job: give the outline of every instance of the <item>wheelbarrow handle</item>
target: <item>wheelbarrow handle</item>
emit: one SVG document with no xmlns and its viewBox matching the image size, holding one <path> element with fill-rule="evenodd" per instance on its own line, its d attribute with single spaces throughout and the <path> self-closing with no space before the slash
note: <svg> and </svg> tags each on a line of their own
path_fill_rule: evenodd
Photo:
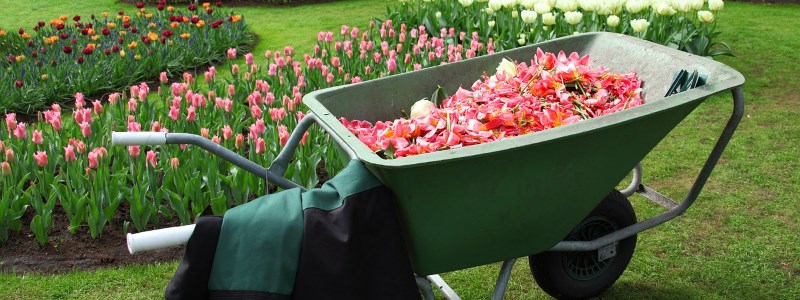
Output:
<svg viewBox="0 0 800 300">
<path fill-rule="evenodd" d="M 187 243 L 196 226 L 195 224 L 189 225 L 179 226 L 155 230 L 132 234 L 131 233 L 127 234 L 127 246 L 130 254 L 134 254 L 138 252 L 164 248 L 181 245 Z"/>
</svg>

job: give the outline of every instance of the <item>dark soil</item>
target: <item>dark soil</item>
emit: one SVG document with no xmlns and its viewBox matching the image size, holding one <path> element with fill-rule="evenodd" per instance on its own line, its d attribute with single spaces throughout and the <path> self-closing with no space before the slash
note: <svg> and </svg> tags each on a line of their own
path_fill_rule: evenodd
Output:
<svg viewBox="0 0 800 300">
<path fill-rule="evenodd" d="M 26 214 L 22 219 L 22 230 L 18 233 L 11 233 L 8 242 L 0 247 L 0 274 L 14 272 L 18 274 L 30 273 L 51 274 L 57 274 L 69 272 L 73 270 L 90 270 L 127 265 L 145 264 L 180 260 L 183 254 L 184 247 L 180 247 L 142 252 L 132 255 L 128 251 L 126 243 L 126 234 L 123 230 L 125 220 L 129 220 L 129 208 L 125 202 L 117 209 L 115 217 L 106 225 L 99 239 L 91 238 L 88 226 L 81 227 L 74 235 L 69 233 L 67 216 L 60 205 L 56 205 L 53 215 L 54 229 L 49 235 L 50 242 L 44 246 L 40 246 L 29 227 L 31 219 L 34 215 L 33 210 L 29 208 Z M 321 186 L 329 177 L 325 169 L 323 160 L 316 167 L 320 182 L 317 187 Z M 177 220 L 167 221 L 161 220 L 160 228 L 180 225 Z M 277 187 L 270 187 L 270 193 L 277 191 Z M 134 232 L 135 228 L 130 224 L 129 231 Z M 151 223 L 149 229 L 155 229 Z M 206 214 L 211 214 L 210 207 Z"/>
<path fill-rule="evenodd" d="M 49 234 L 50 242 L 44 246 L 40 246 L 28 225 L 34 213 L 30 208 L 22 220 L 22 230 L 18 233 L 11 233 L 6 245 L 0 246 L 0 273 L 28 273 L 55 274 L 68 272 L 74 270 L 93 270 L 99 268 L 158 262 L 174 261 L 180 259 L 183 253 L 183 247 L 177 247 L 139 253 L 132 255 L 128 252 L 126 244 L 126 232 L 123 232 L 123 221 L 129 212 L 127 206 L 118 207 L 117 213 L 111 223 L 107 224 L 99 238 L 95 240 L 91 238 L 88 227 L 82 227 L 73 235 L 69 233 L 67 216 L 58 204 L 53 212 L 54 231 Z M 163 227 L 180 225 L 175 221 L 160 225 Z M 129 230 L 134 230 L 132 223 Z"/>
</svg>

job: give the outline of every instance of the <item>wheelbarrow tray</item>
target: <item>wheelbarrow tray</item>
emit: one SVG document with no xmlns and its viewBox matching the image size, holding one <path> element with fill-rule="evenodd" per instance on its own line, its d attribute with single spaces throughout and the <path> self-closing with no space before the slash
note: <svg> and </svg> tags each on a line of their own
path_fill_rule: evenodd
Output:
<svg viewBox="0 0 800 300">
<path fill-rule="evenodd" d="M 370 81 L 316 91 L 306 96 L 304 102 L 365 164 L 369 170 L 395 193 L 408 250 L 415 272 L 419 275 L 440 273 L 547 251 L 564 238 L 663 138 L 707 97 L 743 84 L 744 80 L 740 73 L 718 62 L 624 35 L 609 33 L 588 33 L 554 40 L 463 61 Z M 396 119 L 416 101 L 430 96 L 439 85 L 452 94 L 461 86 L 468 88 L 482 75 L 493 72 L 503 58 L 530 63 L 538 47 L 547 52 L 578 52 L 581 56 L 589 55 L 593 66 L 602 65 L 617 73 L 634 70 L 643 81 L 643 91 L 646 104 L 613 114 L 547 130 L 490 143 L 390 160 L 379 157 L 341 124 L 339 118 L 375 121 Z M 676 72 L 682 69 L 708 75 L 706 85 L 664 98 Z"/>
</svg>

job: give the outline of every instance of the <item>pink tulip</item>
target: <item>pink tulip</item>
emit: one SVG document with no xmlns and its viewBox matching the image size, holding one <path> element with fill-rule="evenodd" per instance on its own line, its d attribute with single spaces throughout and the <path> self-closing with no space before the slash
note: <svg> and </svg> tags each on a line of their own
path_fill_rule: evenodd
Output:
<svg viewBox="0 0 800 300">
<path fill-rule="evenodd" d="M 238 74 L 240 69 L 239 70 L 239 65 L 237 64 L 233 64 L 231 67 L 231 72 L 233 75 L 237 75 Z"/>
<path fill-rule="evenodd" d="M 100 115 L 102 112 L 102 106 L 100 101 L 98 100 L 92 101 L 93 107 L 95 114 Z"/>
<path fill-rule="evenodd" d="M 99 165 L 98 157 L 98 153 L 94 151 L 90 151 L 88 155 L 88 167 L 92 169 L 97 169 Z"/>
<path fill-rule="evenodd" d="M 16 128 L 17 127 L 16 114 L 14 113 L 7 113 L 5 117 L 7 128 L 9 132 L 13 132 Z"/>
<path fill-rule="evenodd" d="M 227 51 L 227 58 L 233 60 L 231 59 L 235 59 L 237 55 L 237 50 L 234 48 L 229 48 Z"/>
<path fill-rule="evenodd" d="M 85 104 L 85 99 L 83 94 L 79 92 L 75 94 L 75 107 L 78 109 L 82 109 Z"/>
<path fill-rule="evenodd" d="M 141 130 L 141 124 L 137 122 L 133 121 L 134 122 L 128 122 L 127 127 L 128 131 L 131 132 L 140 132 Z"/>
<path fill-rule="evenodd" d="M 168 81 L 167 73 L 165 72 L 161 72 L 159 75 L 159 80 L 161 84 L 166 84 Z"/>
<path fill-rule="evenodd" d="M 48 158 L 45 152 L 43 151 L 37 151 L 33 156 L 38 166 L 43 168 L 48 165 Z"/>
<path fill-rule="evenodd" d="M 258 154 L 263 154 L 267 151 L 266 150 L 265 140 L 260 137 L 258 137 L 255 141 L 255 152 Z"/>
<path fill-rule="evenodd" d="M 156 132 L 160 132 L 162 129 L 160 122 L 156 121 L 153 121 L 151 125 L 151 131 Z"/>
<path fill-rule="evenodd" d="M 17 124 L 13 131 L 14 136 L 20 139 L 23 139 L 27 137 L 26 125 L 27 124 L 22 122 Z"/>
<path fill-rule="evenodd" d="M 128 151 L 129 155 L 133 158 L 138 158 L 140 154 L 140 146 L 136 145 L 132 145 L 134 146 L 128 146 Z"/>
<path fill-rule="evenodd" d="M 136 111 L 138 103 L 136 99 L 134 98 L 129 98 L 128 103 L 128 111 L 131 112 L 131 113 Z"/>
<path fill-rule="evenodd" d="M 297 113 L 296 111 L 297 122 L 299 123 L 305 116 L 305 115 L 302 111 L 298 111 Z"/>
<path fill-rule="evenodd" d="M 5 148 L 5 144 L 1 139 L 0 141 L 0 152 L 4 152 Z"/>
<path fill-rule="evenodd" d="M 302 137 L 299 143 L 301 144 L 299 145 L 306 145 L 308 136 L 308 131 L 306 131 Z"/>
<path fill-rule="evenodd" d="M 9 162 L 5 161 L 4 160 L 1 164 L 0 162 L 0 175 L 5 176 L 9 176 L 13 173 L 11 173 L 11 168 Z"/>
<path fill-rule="evenodd" d="M 33 130 L 32 133 L 32 142 L 37 145 L 41 145 L 43 143 L 43 139 L 42 132 L 39 130 Z"/>
<path fill-rule="evenodd" d="M 184 83 L 185 84 L 193 84 L 194 82 L 194 78 L 192 74 L 188 72 L 184 72 L 182 75 Z"/>
<path fill-rule="evenodd" d="M 268 92 L 264 97 L 264 99 L 263 99 L 266 105 L 271 105 L 274 103 L 275 97 L 273 93 L 272 92 Z"/>
<path fill-rule="evenodd" d="M 179 164 L 179 159 L 177 157 L 173 157 L 172 159 L 171 157 L 170 164 L 171 168 L 176 169 L 178 168 Z"/>
<path fill-rule="evenodd" d="M 217 144 L 221 144 L 221 138 L 219 136 L 215 135 L 211 138 L 211 141 Z"/>
<path fill-rule="evenodd" d="M 285 109 L 282 107 L 278 108 L 270 108 L 269 111 L 270 116 L 272 121 L 274 122 L 278 122 L 282 120 L 287 114 Z"/>
<path fill-rule="evenodd" d="M 92 133 L 91 129 L 90 124 L 86 122 L 83 122 L 79 124 L 81 132 L 83 136 L 83 137 L 87 137 Z"/>
<path fill-rule="evenodd" d="M 217 72 L 216 68 L 214 66 L 210 66 L 208 69 L 208 71 L 212 76 L 216 76 Z"/>
<path fill-rule="evenodd" d="M 207 128 L 201 128 L 200 131 L 200 135 L 205 138 L 208 138 L 209 133 L 209 129 Z"/>
<path fill-rule="evenodd" d="M 277 74 L 277 65 L 273 64 L 269 64 L 268 73 L 269 76 L 276 76 Z"/>
<path fill-rule="evenodd" d="M 187 115 L 186 120 L 190 122 L 194 122 L 196 118 L 195 106 L 190 106 L 188 107 L 187 108 Z"/>
<path fill-rule="evenodd" d="M 120 98 L 121 94 L 116 92 L 111 94 L 110 94 L 108 98 L 108 102 L 112 104 L 113 105 L 115 105 Z"/>
<path fill-rule="evenodd" d="M 353 77 L 351 82 L 353 83 L 357 83 L 361 82 L 361 78 L 359 76 L 355 76 Z"/>
<path fill-rule="evenodd" d="M 232 85 L 228 85 L 228 97 L 232 97 L 235 93 L 235 86 L 231 84 Z"/>
<path fill-rule="evenodd" d="M 64 155 L 65 161 L 69 162 L 73 162 L 77 160 L 77 158 L 74 151 L 74 147 L 71 145 L 66 146 L 68 147 L 64 147 L 65 154 Z"/>
<path fill-rule="evenodd" d="M 386 63 L 387 63 L 387 67 L 389 72 L 393 72 L 396 71 L 397 67 L 396 60 L 391 58 L 389 59 L 388 59 Z"/>
<path fill-rule="evenodd" d="M 11 149 L 6 149 L 5 151 L 5 155 L 6 161 L 13 161 L 14 159 L 14 151 Z"/>
<path fill-rule="evenodd" d="M 236 149 L 240 149 L 243 147 L 244 141 L 244 136 L 240 133 L 236 135 L 235 140 L 235 147 Z"/>
<path fill-rule="evenodd" d="M 180 112 L 179 108 L 175 106 L 171 106 L 170 109 L 168 116 L 174 121 L 178 121 L 177 120 L 180 116 Z"/>
<path fill-rule="evenodd" d="M 287 142 L 289 137 L 289 133 L 286 126 L 282 125 L 279 125 L 278 127 L 279 141 L 280 146 L 283 147 Z"/>
<path fill-rule="evenodd" d="M 230 126 L 229 125 L 225 125 L 222 129 L 223 138 L 226 140 L 230 139 L 232 135 L 232 130 Z"/>
<path fill-rule="evenodd" d="M 247 65 L 252 65 L 254 64 L 253 59 L 253 55 L 252 53 L 248 53 L 244 55 L 245 60 Z"/>
<path fill-rule="evenodd" d="M 151 150 L 148 150 L 146 153 L 146 159 L 149 164 L 154 168 L 156 167 L 157 163 L 156 157 L 157 157 L 156 153 Z"/>
</svg>

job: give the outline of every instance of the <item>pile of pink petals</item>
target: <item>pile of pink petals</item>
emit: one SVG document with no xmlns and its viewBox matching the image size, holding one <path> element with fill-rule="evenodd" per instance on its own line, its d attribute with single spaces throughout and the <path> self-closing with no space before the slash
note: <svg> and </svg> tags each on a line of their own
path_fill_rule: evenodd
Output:
<svg viewBox="0 0 800 300">
<path fill-rule="evenodd" d="M 601 66 L 597 68 L 590 67 L 588 55 L 581 57 L 576 53 L 566 56 L 562 51 L 556 55 L 538 50 L 529 67 L 525 62 L 517 64 L 504 60 L 497 69 L 497 73 L 477 81 L 472 85 L 471 90 L 460 88 L 456 93 L 425 115 L 408 119 L 404 118 L 372 124 L 366 121 L 339 119 L 342 123 L 372 150 L 388 158 L 396 158 L 485 143 L 573 123 L 586 119 L 609 114 L 640 105 L 644 103 L 641 94 L 641 82 L 633 71 L 623 74 L 616 74 Z"/>
</svg>

